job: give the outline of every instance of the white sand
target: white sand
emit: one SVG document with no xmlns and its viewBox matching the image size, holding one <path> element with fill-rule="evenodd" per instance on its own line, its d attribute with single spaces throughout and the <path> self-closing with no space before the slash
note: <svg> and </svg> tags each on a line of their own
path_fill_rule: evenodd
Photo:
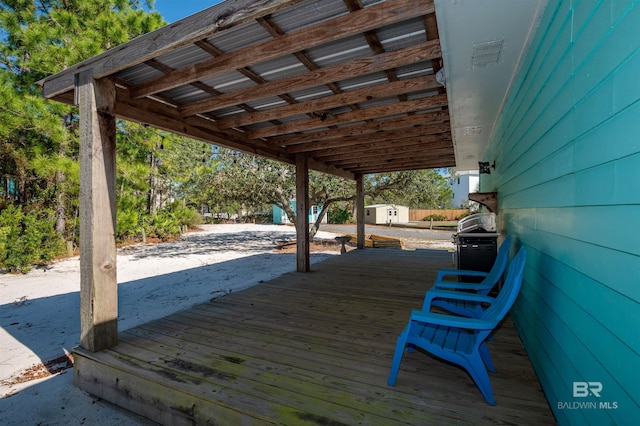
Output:
<svg viewBox="0 0 640 426">
<path fill-rule="evenodd" d="M 47 378 L 21 383 L 14 383 L 31 368 L 69 353 L 79 342 L 80 327 L 79 320 L 79 261 L 77 257 L 55 263 L 43 269 L 36 269 L 25 275 L 0 274 L 0 425 L 45 425 L 70 424 L 105 425 L 144 424 L 144 420 L 102 401 L 98 401 L 72 385 L 72 370 L 68 369 Z M 178 242 L 129 246 L 118 251 L 119 315 L 118 328 L 123 330 L 192 306 L 233 291 L 237 291 L 295 270 L 296 263 L 295 254 L 280 254 L 274 251 L 274 241 L 295 238 L 295 228 L 291 226 L 241 224 L 235 225 L 204 225 L 203 231 L 188 234 Z M 311 253 L 312 262 L 321 261 L 334 253 Z M 332 238 L 336 235 L 320 231 L 315 238 Z"/>
</svg>

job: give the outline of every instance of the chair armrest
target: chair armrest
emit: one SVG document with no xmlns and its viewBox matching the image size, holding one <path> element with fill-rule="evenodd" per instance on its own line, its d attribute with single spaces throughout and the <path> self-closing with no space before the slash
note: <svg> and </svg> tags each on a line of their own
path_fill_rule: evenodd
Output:
<svg viewBox="0 0 640 426">
<path fill-rule="evenodd" d="M 464 270 L 443 269 L 439 270 L 437 276 L 435 280 L 437 282 L 444 281 L 443 278 L 448 275 L 459 276 L 468 276 L 485 277 L 489 275 L 489 273 L 484 271 Z"/>
<path fill-rule="evenodd" d="M 411 314 L 410 321 L 438 325 L 461 328 L 483 330 L 492 330 L 495 326 L 494 322 L 481 319 L 471 318 L 428 312 L 413 310 Z"/>
<path fill-rule="evenodd" d="M 492 304 L 495 300 L 495 298 L 488 296 L 465 292 L 446 290 L 432 289 L 427 291 L 423 300 L 422 311 L 428 312 L 431 308 L 431 305 L 434 299 L 449 299 L 462 300 L 480 303 L 487 303 Z"/>
<path fill-rule="evenodd" d="M 444 281 L 436 281 L 433 286 L 433 289 L 448 289 L 471 290 L 488 290 L 490 286 L 486 284 L 478 283 L 457 282 L 451 281 L 452 282 Z"/>
</svg>

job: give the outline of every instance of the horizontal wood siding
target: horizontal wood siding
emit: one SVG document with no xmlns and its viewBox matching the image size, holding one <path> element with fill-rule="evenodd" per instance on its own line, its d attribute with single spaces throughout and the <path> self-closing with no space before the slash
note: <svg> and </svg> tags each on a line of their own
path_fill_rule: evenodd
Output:
<svg viewBox="0 0 640 426">
<path fill-rule="evenodd" d="M 531 46 L 516 77 L 485 159 L 496 162 L 496 171 L 481 178 L 481 191 L 498 191 L 500 202 L 499 222 L 503 233 L 516 236 L 519 244 L 527 246 L 529 258 L 523 289 L 513 312 L 514 320 L 559 424 L 630 424 L 640 417 L 640 283 L 640 85 L 638 81 L 640 74 L 640 4 L 635 1 L 561 1 L 549 3 Z M 602 382 L 601 396 L 573 397 L 573 382 Z"/>
</svg>

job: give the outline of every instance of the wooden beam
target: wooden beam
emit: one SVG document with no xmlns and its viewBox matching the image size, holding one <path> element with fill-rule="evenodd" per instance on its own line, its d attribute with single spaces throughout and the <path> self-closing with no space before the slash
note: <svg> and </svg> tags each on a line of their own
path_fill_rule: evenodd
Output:
<svg viewBox="0 0 640 426">
<path fill-rule="evenodd" d="M 370 30 L 363 34 L 370 48 L 374 53 L 379 54 L 383 53 L 385 51 L 384 47 L 377 34 L 376 30 Z M 364 6 L 360 0 L 343 0 L 351 12 L 362 9 Z M 384 72 L 389 82 L 393 82 L 399 80 L 395 70 L 391 69 Z M 397 98 L 401 101 L 407 101 L 408 99 L 407 94 L 402 94 Z"/>
<path fill-rule="evenodd" d="M 355 179 L 355 175 L 341 168 L 338 168 L 332 165 L 329 165 L 323 162 L 316 161 L 316 160 L 308 157 L 308 163 L 309 169 L 320 172 L 344 178 L 344 179 L 353 180 Z"/>
<path fill-rule="evenodd" d="M 256 130 L 247 132 L 249 139 L 257 139 L 318 129 L 333 126 L 374 119 L 387 117 L 430 109 L 437 107 L 441 104 L 431 96 L 404 102 L 394 102 L 374 107 L 366 108 L 323 118 L 319 118 L 296 121 L 268 127 L 261 128 Z M 449 117 L 448 111 L 439 110 L 434 112 L 426 112 L 421 116 L 429 123 L 448 121 Z"/>
<path fill-rule="evenodd" d="M 362 174 L 356 174 L 356 198 L 355 202 L 356 208 L 356 225 L 357 247 L 359 249 L 365 249 L 365 216 L 364 212 L 365 208 L 365 196 L 363 176 Z"/>
<path fill-rule="evenodd" d="M 345 155 L 340 158 L 322 160 L 327 164 L 342 168 L 348 168 L 363 162 L 371 162 L 386 158 L 392 158 L 396 160 L 422 155 L 446 154 L 453 153 L 453 145 L 449 145 L 435 148 L 425 145 L 418 145 L 410 147 L 403 147 L 402 149 L 394 148 L 382 151 L 355 151 L 349 156 Z"/>
<path fill-rule="evenodd" d="M 310 272 L 309 227 L 309 177 L 308 160 L 305 154 L 298 154 L 296 157 L 296 230 L 297 252 L 297 272 Z"/>
<path fill-rule="evenodd" d="M 498 213 L 498 205 L 497 192 L 481 192 L 483 193 L 477 192 L 479 193 L 469 193 L 469 200 L 477 202 L 487 207 L 490 212 Z"/>
<path fill-rule="evenodd" d="M 369 142 L 364 134 L 362 137 L 346 137 L 342 139 L 323 140 L 299 145 L 295 145 L 287 147 L 287 151 L 291 153 L 307 152 L 345 147 L 358 145 Z M 449 140 L 452 136 L 447 132 L 451 129 L 448 124 L 436 124 L 438 125 L 424 126 L 423 133 L 420 137 L 427 141 Z M 387 140 L 392 140 L 398 137 L 400 132 L 389 132 L 389 136 Z M 385 142 L 384 137 L 380 139 L 377 134 L 370 139 L 374 142 Z"/>
<path fill-rule="evenodd" d="M 333 139 L 337 139 L 350 138 L 362 135 L 373 134 L 379 132 L 389 132 L 393 130 L 422 125 L 428 121 L 420 112 L 413 115 L 404 117 L 384 119 L 373 122 L 334 129 L 330 129 L 297 135 L 286 136 L 269 139 L 268 144 L 275 146 L 286 146 Z M 447 99 L 446 95 L 439 95 L 433 98 L 438 98 L 439 105 L 447 106 Z M 445 129 L 435 133 L 450 132 L 450 124 L 445 126 L 437 125 L 428 127 Z"/>
<path fill-rule="evenodd" d="M 249 141 L 243 133 L 233 130 L 217 131 L 214 121 L 199 117 L 190 117 L 186 119 L 182 118 L 177 109 L 164 103 L 146 99 L 137 100 L 129 98 L 126 89 L 118 89 L 118 101 L 116 105 L 116 113 L 119 118 L 150 125 L 156 128 L 168 131 L 195 139 L 276 160 L 294 164 L 293 156 L 281 149 L 273 149 L 274 147 L 260 141 Z"/>
<path fill-rule="evenodd" d="M 415 161 L 411 162 L 395 163 L 391 162 L 385 165 L 380 164 L 374 165 L 370 165 L 366 164 L 361 167 L 355 167 L 348 170 L 356 174 L 360 173 L 365 174 L 369 174 L 400 171 L 426 169 L 449 167 L 455 167 L 455 157 L 453 154 L 434 158 L 431 160 Z"/>
<path fill-rule="evenodd" d="M 269 82 L 264 84 L 232 92 L 184 105 L 180 109 L 183 116 L 188 116 L 217 110 L 235 105 L 308 88 L 388 69 L 441 57 L 439 40 L 429 42 L 412 46 L 375 56 L 357 59 L 349 62 L 327 67 L 286 78 Z"/>
<path fill-rule="evenodd" d="M 379 139 L 371 139 L 361 138 L 363 142 L 355 145 L 336 146 L 328 149 L 308 151 L 312 157 L 320 161 L 329 161 L 333 159 L 351 155 L 355 152 L 364 153 L 369 152 L 392 153 L 387 150 L 403 150 L 415 146 L 419 146 L 425 149 L 452 146 L 452 142 L 450 134 L 446 133 L 433 135 L 427 135 L 415 134 L 408 129 L 406 137 L 404 137 L 403 132 L 392 132 L 380 135 Z"/>
<path fill-rule="evenodd" d="M 339 16 L 331 20 L 316 24 L 246 48 L 230 52 L 222 56 L 214 58 L 177 70 L 170 74 L 140 84 L 132 89 L 132 97 L 139 98 L 174 88 L 178 86 L 225 73 L 290 54 L 355 35 L 373 29 L 425 15 L 434 11 L 433 0 L 390 0 L 349 14 Z"/>
<path fill-rule="evenodd" d="M 213 121 L 196 116 L 185 119 L 180 116 L 175 108 L 160 102 L 156 102 L 149 99 L 134 100 L 129 98 L 126 90 L 118 89 L 117 95 L 116 114 L 119 118 L 144 124 L 197 140 L 241 151 L 246 153 L 263 157 L 290 164 L 295 164 L 294 156 L 279 148 L 275 148 L 261 141 L 250 141 L 245 138 L 243 133 L 232 130 L 218 131 Z M 309 159 L 309 167 L 314 170 L 353 180 L 354 176 L 352 173 Z"/>
<path fill-rule="evenodd" d="M 118 298 L 117 293 L 115 226 L 116 226 L 116 129 L 115 106 L 116 92 L 114 83 L 108 79 L 94 80 L 92 70 L 86 70 L 78 74 L 77 90 L 79 107 L 80 147 L 80 250 L 80 277 L 81 283 L 80 296 L 81 346 L 90 351 L 98 351 L 117 345 Z"/>
<path fill-rule="evenodd" d="M 74 76 L 80 71 L 92 69 L 94 78 L 101 78 L 115 73 L 126 68 L 142 63 L 166 53 L 181 46 L 209 37 L 213 34 L 227 28 L 265 16 L 287 6 L 299 2 L 300 0 L 236 0 L 215 5 L 191 16 L 173 23 L 150 33 L 145 34 L 92 58 L 79 63 L 41 81 L 43 88 L 43 93 L 46 98 L 51 98 L 74 88 Z"/>
<path fill-rule="evenodd" d="M 286 34 L 286 31 L 275 22 L 271 16 L 263 17 L 256 21 L 275 38 L 281 37 Z M 309 56 L 305 51 L 293 52 L 293 55 L 309 70 L 315 70 L 321 68 Z M 336 83 L 328 83 L 326 86 L 335 94 L 342 93 L 342 91 Z M 286 100 L 291 104 L 299 103 L 294 98 L 289 95 L 280 95 L 280 97 Z M 353 108 L 355 107 L 351 106 L 349 107 Z"/>
<path fill-rule="evenodd" d="M 452 150 L 443 150 L 440 152 L 429 153 L 427 149 L 424 153 L 419 153 L 408 156 L 401 156 L 379 157 L 378 159 L 368 160 L 359 160 L 357 157 L 344 168 L 351 170 L 357 173 L 361 170 L 367 168 L 373 168 L 378 166 L 397 165 L 418 164 L 424 162 L 428 162 L 434 159 L 438 159 L 444 157 L 453 156 Z"/>
<path fill-rule="evenodd" d="M 242 114 L 227 118 L 223 118 L 216 121 L 218 128 L 223 129 L 243 126 L 313 112 L 323 112 L 328 109 L 340 107 L 380 98 L 440 87 L 442 86 L 435 81 L 435 75 L 428 75 L 371 86 L 317 99 L 302 102 L 295 104 L 252 113 Z"/>
</svg>

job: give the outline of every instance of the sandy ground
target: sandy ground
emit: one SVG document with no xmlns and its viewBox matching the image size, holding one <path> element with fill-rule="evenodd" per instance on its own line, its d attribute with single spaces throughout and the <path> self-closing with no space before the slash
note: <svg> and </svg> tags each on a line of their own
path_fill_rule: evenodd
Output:
<svg viewBox="0 0 640 426">
<path fill-rule="evenodd" d="M 77 257 L 57 262 L 44 268 L 37 268 L 25 275 L 0 274 L 0 425 L 123 425 L 148 424 L 148 421 L 89 395 L 74 386 L 72 365 L 67 356 L 79 343 L 80 327 L 79 289 L 80 285 L 79 259 Z M 123 330 L 224 295 L 247 288 L 294 270 L 296 266 L 295 247 L 291 245 L 276 251 L 277 242 L 295 238 L 295 228 L 291 226 L 238 224 L 234 225 L 207 225 L 175 242 L 156 244 L 139 244 L 118 250 L 119 315 L 118 328 Z M 403 240 L 406 249 L 423 248 L 452 249 L 451 241 L 428 241 L 414 238 Z M 317 262 L 339 253 L 339 246 L 321 244 L 312 250 L 311 263 Z M 336 234 L 320 231 L 316 238 L 332 244 Z"/>
<path fill-rule="evenodd" d="M 79 342 L 79 290 L 80 284 L 79 261 L 77 257 L 36 269 L 25 275 L 0 274 L 0 425 L 56 425 L 60 424 L 113 425 L 146 424 L 144 420 L 87 394 L 73 386 L 71 365 L 66 356 Z M 274 249 L 277 241 L 295 238 L 295 228 L 289 225 L 204 225 L 202 231 L 187 234 L 178 242 L 129 246 L 118 251 L 119 313 L 118 329 L 123 330 L 229 293 L 252 286 L 294 270 L 296 265 L 295 254 L 289 252 L 284 254 Z M 326 246 L 326 251 L 311 253 L 312 264 L 339 253 L 339 247 Z M 316 238 L 332 240 L 335 235 L 320 231 Z M 44 375 L 49 377 L 29 380 Z"/>
</svg>

